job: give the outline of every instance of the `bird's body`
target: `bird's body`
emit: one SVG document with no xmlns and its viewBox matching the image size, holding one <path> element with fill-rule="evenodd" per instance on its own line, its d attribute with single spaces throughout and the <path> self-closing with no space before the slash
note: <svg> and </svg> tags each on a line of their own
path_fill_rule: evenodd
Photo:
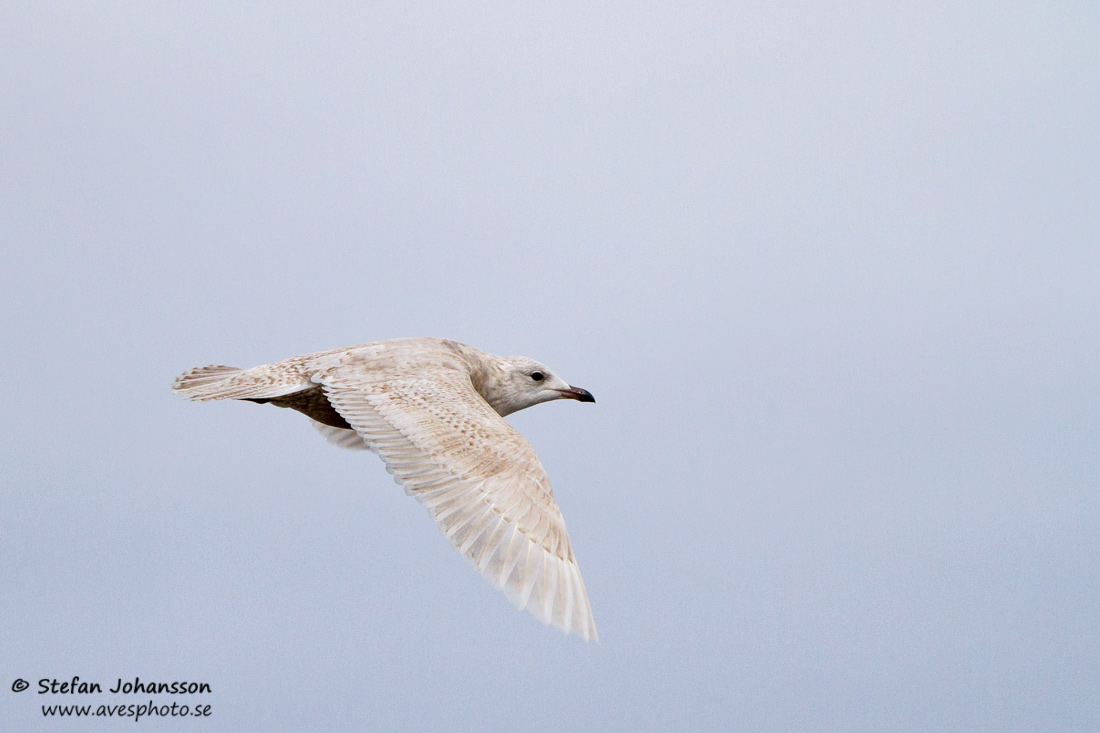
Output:
<svg viewBox="0 0 1100 733">
<path fill-rule="evenodd" d="M 502 417 L 537 403 L 564 398 L 594 401 L 587 391 L 569 386 L 536 361 L 520 357 L 498 357 L 447 339 L 411 338 L 370 343 L 306 355 L 248 369 L 214 366 L 192 369 L 177 378 L 172 391 L 193 400 L 236 399 L 287 407 L 306 414 L 329 441 L 345 448 L 370 449 L 379 455 L 400 485 L 426 507 L 454 547 L 511 600 L 545 622 L 588 639 L 597 636 L 586 593 L 548 478 L 532 448 Z"/>
</svg>

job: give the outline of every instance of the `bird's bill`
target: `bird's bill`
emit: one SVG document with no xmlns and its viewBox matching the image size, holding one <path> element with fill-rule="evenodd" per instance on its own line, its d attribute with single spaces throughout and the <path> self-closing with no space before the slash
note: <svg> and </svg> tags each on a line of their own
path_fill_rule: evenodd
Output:
<svg viewBox="0 0 1100 733">
<path fill-rule="evenodd" d="M 574 399 L 583 402 L 596 402 L 592 394 L 586 390 L 578 387 L 571 386 L 567 389 L 563 390 L 557 390 L 562 397 L 563 398 Z"/>
</svg>

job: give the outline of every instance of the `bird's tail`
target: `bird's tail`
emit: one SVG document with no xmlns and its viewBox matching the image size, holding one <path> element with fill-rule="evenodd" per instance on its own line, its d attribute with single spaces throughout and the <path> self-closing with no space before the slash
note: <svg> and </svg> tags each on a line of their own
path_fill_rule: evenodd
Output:
<svg viewBox="0 0 1100 733">
<path fill-rule="evenodd" d="M 311 382 L 308 370 L 290 360 L 259 366 L 246 369 L 216 365 L 194 368 L 179 376 L 172 385 L 173 392 L 180 396 L 196 401 L 235 399 L 266 402 L 277 398 L 317 387 Z"/>
<path fill-rule="evenodd" d="M 172 392 L 191 400 L 198 401 L 233 398 L 238 398 L 241 386 L 233 377 L 241 373 L 242 369 L 233 367 L 216 365 L 192 368 L 178 377 L 172 385 Z"/>
</svg>

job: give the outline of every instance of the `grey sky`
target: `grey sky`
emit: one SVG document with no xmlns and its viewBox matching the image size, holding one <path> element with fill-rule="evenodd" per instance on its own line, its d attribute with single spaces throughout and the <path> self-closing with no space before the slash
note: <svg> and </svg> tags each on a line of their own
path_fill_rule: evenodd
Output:
<svg viewBox="0 0 1100 733">
<path fill-rule="evenodd" d="M 15 677 L 189 679 L 212 684 L 210 721 L 140 720 L 143 730 L 653 730 L 1084 730 L 1100 728 L 1100 287 L 1100 9 L 1093 3 L 633 4 L 343 5 L 4 3 L 0 8 L 0 337 L 5 347 L 0 500 L 0 728 L 110 730 L 127 722 L 43 720 L 48 695 L 9 691 Z M 494 353 L 533 356 L 597 397 L 596 405 L 549 403 L 509 418 L 534 445 L 552 479 L 587 586 L 602 642 L 585 646 L 515 610 L 459 558 L 373 456 L 333 449 L 296 413 L 246 404 L 185 404 L 167 390 L 176 373 L 208 362 L 247 366 L 357 342 L 416 335 L 448 336 Z"/>
</svg>

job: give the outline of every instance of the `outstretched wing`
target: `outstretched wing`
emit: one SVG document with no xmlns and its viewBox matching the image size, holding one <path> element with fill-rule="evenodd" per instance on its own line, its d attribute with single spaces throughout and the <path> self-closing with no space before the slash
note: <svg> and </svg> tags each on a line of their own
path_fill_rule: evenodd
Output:
<svg viewBox="0 0 1100 733">
<path fill-rule="evenodd" d="M 428 378 L 408 373 L 357 369 L 347 364 L 314 374 L 330 402 L 369 447 L 381 457 L 397 481 L 426 508 L 449 541 L 491 583 L 502 590 L 516 606 L 565 631 L 576 633 L 586 640 L 597 636 L 582 578 L 569 543 L 564 520 L 554 500 L 548 478 L 531 445 L 482 399 L 463 370 L 441 369 Z"/>
<path fill-rule="evenodd" d="M 345 429 L 323 424 L 322 423 L 311 419 L 312 426 L 318 430 L 325 439 L 332 444 L 345 449 L 354 450 L 367 450 L 368 446 L 359 435 L 352 429 Z"/>
</svg>

